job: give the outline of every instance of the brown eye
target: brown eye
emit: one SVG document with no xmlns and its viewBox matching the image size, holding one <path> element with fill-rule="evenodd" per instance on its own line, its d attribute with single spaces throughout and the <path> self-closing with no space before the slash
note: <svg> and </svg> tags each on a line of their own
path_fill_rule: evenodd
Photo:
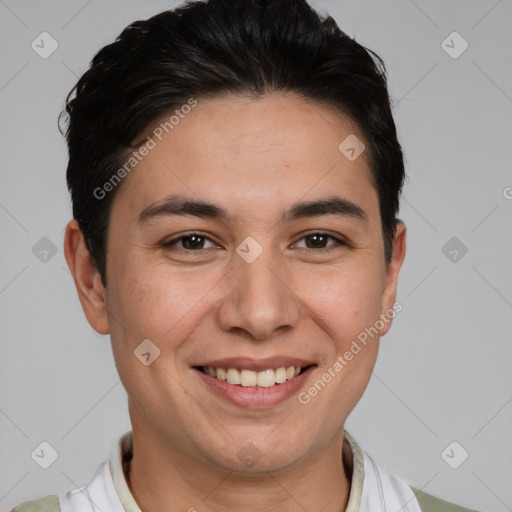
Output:
<svg viewBox="0 0 512 512">
<path fill-rule="evenodd" d="M 210 239 L 203 235 L 196 233 L 192 233 L 192 234 L 181 236 L 163 244 L 162 243 L 162 247 L 169 248 L 174 246 L 178 246 L 178 249 L 194 252 L 203 249 L 205 249 L 204 245 L 206 240 L 211 242 Z M 181 242 L 181 248 L 179 245 Z"/>
<path fill-rule="evenodd" d="M 299 240 L 306 240 L 306 245 L 305 249 L 310 252 L 327 252 L 333 250 L 342 246 L 348 246 L 348 244 L 341 240 L 327 233 L 318 232 L 314 233 L 310 233 Z M 334 240 L 334 244 L 326 245 L 329 239 Z"/>
<path fill-rule="evenodd" d="M 325 235 L 319 234 L 315 234 L 313 235 L 309 235 L 304 239 L 311 241 L 312 247 L 308 247 L 311 248 L 324 248 L 327 241 L 330 237 Z"/>
</svg>

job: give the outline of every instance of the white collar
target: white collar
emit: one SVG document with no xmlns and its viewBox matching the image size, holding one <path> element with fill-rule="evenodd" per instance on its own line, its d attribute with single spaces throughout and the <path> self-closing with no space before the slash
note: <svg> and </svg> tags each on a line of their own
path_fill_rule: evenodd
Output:
<svg viewBox="0 0 512 512">
<path fill-rule="evenodd" d="M 368 454 L 364 453 L 353 437 L 344 429 L 343 455 L 345 464 L 352 473 L 351 478 L 351 486 L 348 503 L 345 512 L 384 512 L 388 510 L 401 510 L 401 512 L 421 512 L 414 494 L 406 482 L 396 475 L 392 475 L 377 464 Z M 142 512 L 130 491 L 124 474 L 123 463 L 131 459 L 133 443 L 132 431 L 128 431 L 119 438 L 111 453 L 110 459 L 99 467 L 89 485 L 80 487 L 59 496 L 61 512 Z M 351 465 L 349 458 L 352 453 Z"/>
</svg>

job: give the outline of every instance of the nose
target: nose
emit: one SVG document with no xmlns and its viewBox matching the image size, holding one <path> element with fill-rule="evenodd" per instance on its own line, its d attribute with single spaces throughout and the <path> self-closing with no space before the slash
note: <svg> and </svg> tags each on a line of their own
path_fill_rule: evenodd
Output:
<svg viewBox="0 0 512 512">
<path fill-rule="evenodd" d="M 221 328 L 227 331 L 243 330 L 257 340 L 264 340 L 269 338 L 277 331 L 293 328 L 298 322 L 301 310 L 299 298 L 292 288 L 291 280 L 283 262 L 269 250 L 265 250 L 254 262 L 249 263 L 237 255 L 233 267 L 226 277 L 228 283 L 218 311 L 218 320 Z"/>
</svg>

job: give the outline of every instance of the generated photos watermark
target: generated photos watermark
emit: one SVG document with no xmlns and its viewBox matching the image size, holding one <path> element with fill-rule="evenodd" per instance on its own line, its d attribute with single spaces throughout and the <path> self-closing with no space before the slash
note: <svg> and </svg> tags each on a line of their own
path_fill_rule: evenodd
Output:
<svg viewBox="0 0 512 512">
<path fill-rule="evenodd" d="M 310 403 L 312 398 L 314 397 L 345 368 L 354 357 L 361 352 L 362 348 L 360 344 L 366 346 L 369 339 L 372 339 L 379 334 L 382 329 L 403 309 L 403 305 L 397 300 L 393 306 L 384 313 L 380 315 L 380 318 L 370 327 L 366 328 L 358 334 L 357 339 L 352 340 L 349 350 L 345 351 L 343 355 L 339 355 L 335 361 L 315 382 L 315 383 L 306 390 L 298 394 L 298 400 L 301 404 L 305 405 Z"/>
<path fill-rule="evenodd" d="M 196 99 L 190 98 L 187 102 L 174 112 L 166 121 L 159 124 L 147 138 L 146 142 L 136 150 L 132 152 L 130 157 L 126 161 L 102 186 L 94 189 L 93 194 L 96 199 L 101 200 L 105 198 L 108 192 L 111 192 L 138 164 L 153 149 L 157 146 L 158 142 L 163 140 L 164 134 L 168 134 L 180 123 L 181 119 L 184 119 L 198 103 Z"/>
</svg>

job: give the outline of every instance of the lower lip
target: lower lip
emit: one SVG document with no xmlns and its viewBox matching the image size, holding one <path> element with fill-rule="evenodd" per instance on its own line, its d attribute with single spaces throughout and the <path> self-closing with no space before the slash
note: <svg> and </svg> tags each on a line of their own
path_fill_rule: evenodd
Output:
<svg viewBox="0 0 512 512">
<path fill-rule="evenodd" d="M 280 384 L 275 385 L 267 388 L 237 386 L 210 376 L 206 374 L 200 369 L 194 368 L 200 377 L 213 391 L 239 406 L 251 409 L 258 409 L 265 408 L 276 405 L 288 399 L 299 391 L 316 367 L 316 365 L 312 365 L 300 374 L 292 379 Z"/>
</svg>

